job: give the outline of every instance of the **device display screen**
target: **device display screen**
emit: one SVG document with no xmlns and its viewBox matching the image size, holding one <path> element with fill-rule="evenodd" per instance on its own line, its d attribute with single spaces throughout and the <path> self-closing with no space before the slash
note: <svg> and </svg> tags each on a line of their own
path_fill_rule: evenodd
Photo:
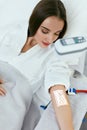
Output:
<svg viewBox="0 0 87 130">
<path fill-rule="evenodd" d="M 63 46 L 64 45 L 69 45 L 82 43 L 86 41 L 87 40 L 83 37 L 71 37 L 73 38 L 62 39 L 60 40 Z"/>
</svg>

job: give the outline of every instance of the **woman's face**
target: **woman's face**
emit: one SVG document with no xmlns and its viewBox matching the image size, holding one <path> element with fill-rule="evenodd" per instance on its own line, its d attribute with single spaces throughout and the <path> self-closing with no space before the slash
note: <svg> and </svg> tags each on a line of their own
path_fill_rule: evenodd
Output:
<svg viewBox="0 0 87 130">
<path fill-rule="evenodd" d="M 42 23 L 38 29 L 36 33 L 33 38 L 34 38 L 35 42 L 39 44 L 42 48 L 45 48 L 49 46 L 47 45 L 49 45 L 55 41 L 59 36 L 59 35 L 62 30 L 64 26 L 64 21 L 55 16 L 51 16 L 47 18 L 46 18 Z"/>
</svg>

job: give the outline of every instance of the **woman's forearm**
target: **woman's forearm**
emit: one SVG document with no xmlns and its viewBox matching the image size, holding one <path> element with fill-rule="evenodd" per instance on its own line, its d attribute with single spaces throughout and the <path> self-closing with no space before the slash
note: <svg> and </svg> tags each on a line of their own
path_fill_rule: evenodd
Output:
<svg viewBox="0 0 87 130">
<path fill-rule="evenodd" d="M 60 130 L 74 130 L 73 125 L 72 118 L 72 114 L 70 104 L 68 98 L 68 97 L 65 91 L 65 87 L 61 85 L 58 85 L 51 87 L 50 91 L 52 102 L 55 112 L 59 127 L 60 127 Z"/>
</svg>

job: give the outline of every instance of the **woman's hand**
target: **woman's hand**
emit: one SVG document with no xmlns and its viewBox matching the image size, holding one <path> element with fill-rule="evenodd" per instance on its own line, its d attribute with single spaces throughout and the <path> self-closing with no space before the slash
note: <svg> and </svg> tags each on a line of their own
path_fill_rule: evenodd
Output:
<svg viewBox="0 0 87 130">
<path fill-rule="evenodd" d="M 3 85 L 3 80 L 0 79 L 0 96 L 2 96 L 6 95 L 6 90 L 3 88 L 2 83 Z"/>
</svg>

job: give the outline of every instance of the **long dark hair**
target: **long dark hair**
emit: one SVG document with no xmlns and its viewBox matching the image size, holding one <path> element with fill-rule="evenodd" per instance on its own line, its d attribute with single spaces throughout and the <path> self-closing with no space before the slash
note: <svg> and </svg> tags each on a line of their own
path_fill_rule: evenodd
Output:
<svg viewBox="0 0 87 130">
<path fill-rule="evenodd" d="M 29 22 L 28 32 L 27 36 L 29 37 L 30 36 L 34 36 L 36 32 L 41 24 L 46 18 L 51 16 L 55 16 L 59 18 L 64 21 L 64 25 L 63 29 L 58 38 L 62 38 L 64 35 L 66 31 L 67 27 L 66 12 L 66 10 L 63 3 L 59 0 L 41 0 L 35 7 L 30 17 Z"/>
</svg>

